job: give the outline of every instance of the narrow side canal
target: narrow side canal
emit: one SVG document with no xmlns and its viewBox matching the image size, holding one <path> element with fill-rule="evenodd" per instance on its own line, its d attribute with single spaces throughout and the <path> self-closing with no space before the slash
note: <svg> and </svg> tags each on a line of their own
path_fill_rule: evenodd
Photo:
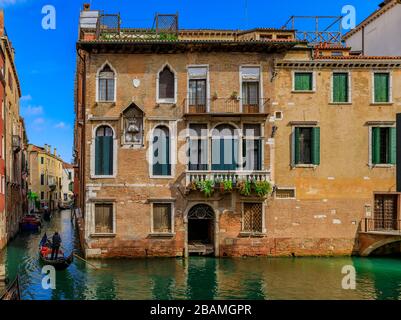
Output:
<svg viewBox="0 0 401 320">
<path fill-rule="evenodd" d="M 5 264 L 7 276 L 12 280 L 19 272 L 23 299 L 66 299 L 70 300 L 97 299 L 401 299 L 401 259 L 377 258 L 258 258 L 219 259 L 198 257 L 192 257 L 185 263 L 183 259 L 147 259 L 90 261 L 100 268 L 97 270 L 76 259 L 68 269 L 57 273 L 56 290 L 46 290 L 42 288 L 41 266 L 38 257 L 38 245 L 44 232 L 51 236 L 57 229 L 62 236 L 63 245 L 68 253 L 78 246 L 74 228 L 70 219 L 70 210 L 55 213 L 51 222 L 46 223 L 42 234 L 33 234 L 19 235 L 0 255 L 0 264 Z M 344 276 L 341 272 L 344 265 L 353 265 L 356 270 L 356 290 L 342 290 L 342 280 Z"/>
</svg>

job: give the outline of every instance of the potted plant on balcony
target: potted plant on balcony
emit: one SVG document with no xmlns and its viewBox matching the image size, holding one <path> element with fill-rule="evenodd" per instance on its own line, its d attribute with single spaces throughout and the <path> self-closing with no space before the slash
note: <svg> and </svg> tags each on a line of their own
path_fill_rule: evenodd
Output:
<svg viewBox="0 0 401 320">
<path fill-rule="evenodd" d="M 237 91 L 233 91 L 231 94 L 230 99 L 234 100 L 238 100 L 239 96 L 238 97 L 238 92 Z"/>
<path fill-rule="evenodd" d="M 271 183 L 268 181 L 254 181 L 254 189 L 256 194 L 260 197 L 264 197 L 271 193 L 272 189 Z"/>
<path fill-rule="evenodd" d="M 213 92 L 215 93 L 212 95 L 212 100 L 217 100 L 218 99 L 218 95 L 217 92 Z"/>
<path fill-rule="evenodd" d="M 252 185 L 251 181 L 245 180 L 237 183 L 237 186 L 240 194 L 244 196 L 249 196 L 251 194 L 252 190 Z"/>
<path fill-rule="evenodd" d="M 213 180 L 205 179 L 207 180 L 198 181 L 197 184 L 197 189 L 201 191 L 207 197 L 211 197 L 213 194 L 214 190 L 214 186 L 215 184 Z"/>
</svg>

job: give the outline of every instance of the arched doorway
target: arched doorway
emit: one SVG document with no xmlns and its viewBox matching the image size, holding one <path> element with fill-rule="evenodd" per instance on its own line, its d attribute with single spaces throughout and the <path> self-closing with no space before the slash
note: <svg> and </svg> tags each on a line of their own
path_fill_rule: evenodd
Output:
<svg viewBox="0 0 401 320">
<path fill-rule="evenodd" d="M 214 238 L 215 228 L 214 224 L 215 220 L 215 214 L 213 209 L 209 205 L 203 204 L 199 204 L 194 206 L 189 210 L 188 215 L 188 254 L 208 255 L 214 253 Z"/>
</svg>

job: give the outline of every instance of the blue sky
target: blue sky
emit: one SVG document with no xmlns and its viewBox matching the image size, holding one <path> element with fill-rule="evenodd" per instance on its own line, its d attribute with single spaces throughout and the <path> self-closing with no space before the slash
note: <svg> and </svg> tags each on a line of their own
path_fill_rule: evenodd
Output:
<svg viewBox="0 0 401 320">
<path fill-rule="evenodd" d="M 39 145 L 46 143 L 56 147 L 65 161 L 72 161 L 74 102 L 75 43 L 77 36 L 78 19 L 83 3 L 91 2 L 93 9 L 99 9 L 109 13 L 121 13 L 123 25 L 135 27 L 152 27 L 154 12 L 167 13 L 179 13 L 179 24 L 181 28 L 215 28 L 236 29 L 258 27 L 281 27 L 291 15 L 341 15 L 341 10 L 344 5 L 353 5 L 356 9 L 358 23 L 378 7 L 380 0 L 350 0 L 346 1 L 298 0 L 275 1 L 271 0 L 204 0 L 200 1 L 184 0 L 86 0 L 0 0 L 0 7 L 5 7 L 5 16 L 6 28 L 16 50 L 16 60 L 22 91 L 21 112 L 25 119 L 30 142 Z M 56 30 L 46 30 L 42 29 L 42 8 L 46 5 L 53 5 L 56 10 Z"/>
</svg>

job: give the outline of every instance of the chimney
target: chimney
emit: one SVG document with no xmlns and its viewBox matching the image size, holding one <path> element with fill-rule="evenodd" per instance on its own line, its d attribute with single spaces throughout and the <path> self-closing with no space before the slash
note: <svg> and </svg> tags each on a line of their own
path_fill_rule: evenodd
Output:
<svg viewBox="0 0 401 320">
<path fill-rule="evenodd" d="M 83 10 L 86 11 L 90 11 L 90 4 L 89 3 L 85 3 L 83 6 Z"/>
<path fill-rule="evenodd" d="M 54 148 L 54 156 L 57 156 L 57 150 L 58 149 Z"/>
<path fill-rule="evenodd" d="M 3 36 L 4 34 L 4 11 L 2 8 L 0 11 L 0 36 Z"/>
</svg>

